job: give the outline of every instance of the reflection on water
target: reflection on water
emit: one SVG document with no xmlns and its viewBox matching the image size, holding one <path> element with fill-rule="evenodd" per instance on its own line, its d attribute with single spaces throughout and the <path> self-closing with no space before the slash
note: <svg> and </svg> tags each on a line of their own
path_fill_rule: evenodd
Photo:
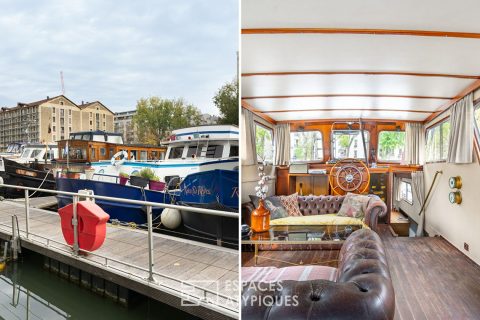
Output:
<svg viewBox="0 0 480 320">
<path fill-rule="evenodd" d="M 0 317 L 4 319 L 44 319 L 48 320 L 67 319 L 86 319 L 90 320 L 101 319 L 129 320 L 146 319 L 195 319 L 194 317 L 151 299 L 141 296 L 136 297 L 129 307 L 122 306 L 117 303 L 59 277 L 42 268 L 42 256 L 27 251 L 17 263 L 9 263 L 4 271 L 0 275 Z"/>
</svg>

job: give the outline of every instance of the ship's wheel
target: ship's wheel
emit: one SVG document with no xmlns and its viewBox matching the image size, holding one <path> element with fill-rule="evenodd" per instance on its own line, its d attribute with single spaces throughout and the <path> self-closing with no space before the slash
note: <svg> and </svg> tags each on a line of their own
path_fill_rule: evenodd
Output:
<svg viewBox="0 0 480 320">
<path fill-rule="evenodd" d="M 358 193 L 360 194 L 365 192 L 369 186 L 370 182 L 370 173 L 368 168 L 364 162 L 358 159 L 347 158 L 338 162 L 331 168 L 329 176 L 329 181 L 333 194 L 342 195 L 346 194 L 347 192 Z"/>
</svg>

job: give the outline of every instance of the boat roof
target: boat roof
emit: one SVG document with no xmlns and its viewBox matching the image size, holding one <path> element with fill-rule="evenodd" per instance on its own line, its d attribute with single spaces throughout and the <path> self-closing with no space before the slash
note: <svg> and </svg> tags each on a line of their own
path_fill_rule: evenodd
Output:
<svg viewBox="0 0 480 320">
<path fill-rule="evenodd" d="M 85 134 L 98 135 L 118 136 L 122 136 L 122 134 L 121 133 L 102 131 L 103 130 L 97 130 L 93 131 L 84 131 L 74 132 L 70 134 L 70 136 L 75 135 Z"/>
<path fill-rule="evenodd" d="M 176 143 L 189 140 L 196 140 L 194 141 L 203 140 L 239 140 L 239 130 L 237 126 L 231 125 L 207 125 L 205 126 L 191 127 L 187 128 L 179 129 L 172 131 L 169 141 L 162 142 L 162 144 Z"/>
<path fill-rule="evenodd" d="M 323 119 L 355 119 L 424 121 L 453 104 L 456 100 L 480 87 L 480 65 L 476 54 L 480 49 L 480 25 L 477 21 L 477 12 L 480 6 L 477 0 L 442 1 L 430 0 L 419 1 L 411 0 L 321 1 L 315 0 L 281 1 L 275 0 L 243 0 L 242 5 L 242 47 L 241 66 L 242 86 L 241 91 L 243 107 L 251 110 L 271 123 L 303 121 L 308 122 Z"/>
</svg>

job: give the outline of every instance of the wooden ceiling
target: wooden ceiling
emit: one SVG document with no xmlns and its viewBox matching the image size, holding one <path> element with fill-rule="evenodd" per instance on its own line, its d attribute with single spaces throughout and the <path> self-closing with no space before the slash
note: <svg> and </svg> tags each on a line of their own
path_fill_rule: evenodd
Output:
<svg viewBox="0 0 480 320">
<path fill-rule="evenodd" d="M 378 119 L 416 121 L 426 121 L 462 96 L 480 86 L 480 26 L 477 15 L 480 10 L 480 2 L 475 0 L 444 1 L 426 0 L 419 1 L 365 0 L 322 1 L 314 0 L 242 0 L 242 32 L 241 61 L 242 81 L 241 85 L 242 105 L 275 122 L 313 121 L 321 119 Z"/>
</svg>

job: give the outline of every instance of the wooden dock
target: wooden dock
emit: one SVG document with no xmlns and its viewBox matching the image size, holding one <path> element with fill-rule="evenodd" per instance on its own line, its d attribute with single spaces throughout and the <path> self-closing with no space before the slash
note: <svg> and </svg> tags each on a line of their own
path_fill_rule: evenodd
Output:
<svg viewBox="0 0 480 320">
<path fill-rule="evenodd" d="M 21 239 L 21 246 L 104 279 L 162 302 L 204 319 L 225 319 L 238 318 L 239 300 L 238 275 L 238 251 L 161 234 L 154 234 L 153 244 L 154 252 L 154 282 L 148 280 L 148 253 L 147 232 L 108 224 L 106 240 L 102 247 L 92 254 L 82 254 L 75 256 L 70 246 L 66 245 L 60 228 L 60 217 L 54 212 L 30 207 L 29 232 L 27 239 L 25 205 L 10 201 L 2 201 L 0 205 L 0 239 L 9 240 L 12 234 L 12 215 L 17 215 Z"/>
<path fill-rule="evenodd" d="M 42 197 L 34 197 L 29 199 L 29 203 L 30 207 L 35 208 L 42 209 L 49 208 L 53 207 L 57 205 L 57 198 L 54 196 L 46 196 Z M 12 199 L 9 201 L 13 201 L 24 205 L 26 199 L 22 198 L 17 198 L 19 199 Z"/>
</svg>

